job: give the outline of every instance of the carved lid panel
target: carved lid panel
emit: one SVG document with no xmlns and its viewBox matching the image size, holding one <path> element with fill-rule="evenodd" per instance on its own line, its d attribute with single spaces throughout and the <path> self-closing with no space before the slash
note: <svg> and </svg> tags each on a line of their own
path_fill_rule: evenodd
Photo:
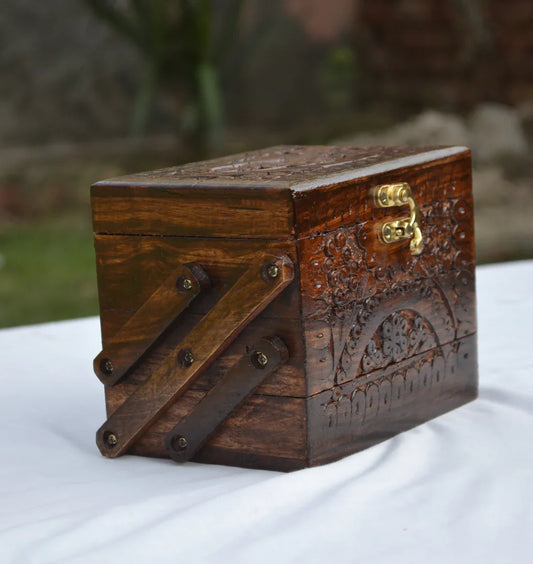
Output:
<svg viewBox="0 0 533 564">
<path fill-rule="evenodd" d="M 152 171 L 139 173 L 99 182 L 95 186 L 142 186 L 157 189 L 180 187 L 192 189 L 199 188 L 238 188 L 242 187 L 257 188 L 290 188 L 296 191 L 304 191 L 360 177 L 362 171 L 367 175 L 393 168 L 414 165 L 466 150 L 459 147 L 444 148 L 440 147 L 397 147 L 375 146 L 364 147 L 348 146 L 312 146 L 288 145 L 268 148 Z"/>
</svg>

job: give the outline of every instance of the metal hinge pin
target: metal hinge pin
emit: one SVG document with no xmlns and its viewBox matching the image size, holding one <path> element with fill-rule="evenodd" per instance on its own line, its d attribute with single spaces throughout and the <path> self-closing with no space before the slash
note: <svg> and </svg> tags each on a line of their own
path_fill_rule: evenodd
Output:
<svg viewBox="0 0 533 564">
<path fill-rule="evenodd" d="M 259 368 L 264 368 L 268 363 L 268 359 L 267 355 L 263 352 L 258 350 L 255 354 L 255 360 Z"/>
</svg>

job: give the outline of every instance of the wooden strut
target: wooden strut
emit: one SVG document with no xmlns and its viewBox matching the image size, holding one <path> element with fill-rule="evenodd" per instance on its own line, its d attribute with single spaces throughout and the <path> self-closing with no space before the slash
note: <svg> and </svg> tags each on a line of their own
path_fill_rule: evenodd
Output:
<svg viewBox="0 0 533 564">
<path fill-rule="evenodd" d="M 288 359 L 288 349 L 279 337 L 267 337 L 261 339 L 249 350 L 247 354 L 240 358 L 210 391 L 204 397 L 189 415 L 182 419 L 165 438 L 165 445 L 170 457 L 179 462 L 184 462 L 190 460 L 210 438 L 221 424 L 230 414 L 236 408 L 271 374 Z"/>
<path fill-rule="evenodd" d="M 140 358 L 178 315 L 204 290 L 208 288 L 210 283 L 207 274 L 198 264 L 191 263 L 181 265 L 175 269 L 142 306 L 121 328 L 111 339 L 103 351 L 97 355 L 93 364 L 94 370 L 99 379 L 106 385 L 115 385 L 124 375 Z"/>
<path fill-rule="evenodd" d="M 163 361 L 152 374 L 108 419 L 96 433 L 96 442 L 103 455 L 112 458 L 125 453 L 128 449 L 168 406 L 186 391 L 198 375 L 218 357 L 246 326 L 274 300 L 294 278 L 294 266 L 290 258 L 265 253 L 259 256 L 203 318 L 196 325 L 177 347 Z"/>
</svg>

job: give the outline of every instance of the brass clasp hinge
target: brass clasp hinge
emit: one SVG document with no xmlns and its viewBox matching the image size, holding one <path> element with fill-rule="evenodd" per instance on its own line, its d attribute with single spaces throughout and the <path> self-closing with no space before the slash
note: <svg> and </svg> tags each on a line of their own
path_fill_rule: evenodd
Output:
<svg viewBox="0 0 533 564">
<path fill-rule="evenodd" d="M 410 244 L 410 250 L 413 255 L 417 255 L 421 253 L 423 248 L 423 239 L 420 227 L 420 215 L 418 207 L 413 197 L 411 189 L 408 183 L 402 182 L 403 183 L 387 184 L 381 185 L 374 187 L 371 191 L 374 206 L 379 208 L 396 207 L 405 205 L 409 205 L 410 209 L 410 216 L 401 218 L 397 220 L 384 222 L 379 231 L 380 238 L 384 243 L 389 244 L 408 239 L 411 239 Z"/>
</svg>

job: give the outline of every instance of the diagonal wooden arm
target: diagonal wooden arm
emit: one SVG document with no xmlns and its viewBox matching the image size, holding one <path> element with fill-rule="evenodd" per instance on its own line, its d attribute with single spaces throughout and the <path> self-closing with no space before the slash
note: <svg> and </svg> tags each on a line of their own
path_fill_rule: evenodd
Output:
<svg viewBox="0 0 533 564">
<path fill-rule="evenodd" d="M 202 268 L 197 264 L 191 263 L 182 265 L 175 269 L 142 306 L 121 328 L 111 339 L 95 359 L 93 365 L 95 373 L 102 382 L 107 385 L 115 385 L 129 369 L 146 351 L 180 313 L 198 296 L 201 291 L 209 286 L 209 278 Z"/>
<path fill-rule="evenodd" d="M 294 278 L 294 267 L 292 261 L 286 256 L 277 257 L 269 254 L 259 256 L 218 302 L 199 322 L 171 354 L 167 356 L 146 382 L 137 389 L 109 418 L 97 432 L 97 445 L 104 456 L 113 457 L 123 454 L 159 415 L 162 411 L 187 390 L 197 376 L 232 342 L 242 329 L 272 302 Z"/>
<path fill-rule="evenodd" d="M 263 337 L 251 349 L 232 366 L 199 403 L 190 414 L 181 420 L 167 435 L 165 439 L 165 445 L 170 457 L 179 462 L 184 462 L 190 460 L 210 438 L 229 415 L 251 395 L 265 379 L 277 370 L 288 358 L 288 349 L 279 337 Z"/>
</svg>

